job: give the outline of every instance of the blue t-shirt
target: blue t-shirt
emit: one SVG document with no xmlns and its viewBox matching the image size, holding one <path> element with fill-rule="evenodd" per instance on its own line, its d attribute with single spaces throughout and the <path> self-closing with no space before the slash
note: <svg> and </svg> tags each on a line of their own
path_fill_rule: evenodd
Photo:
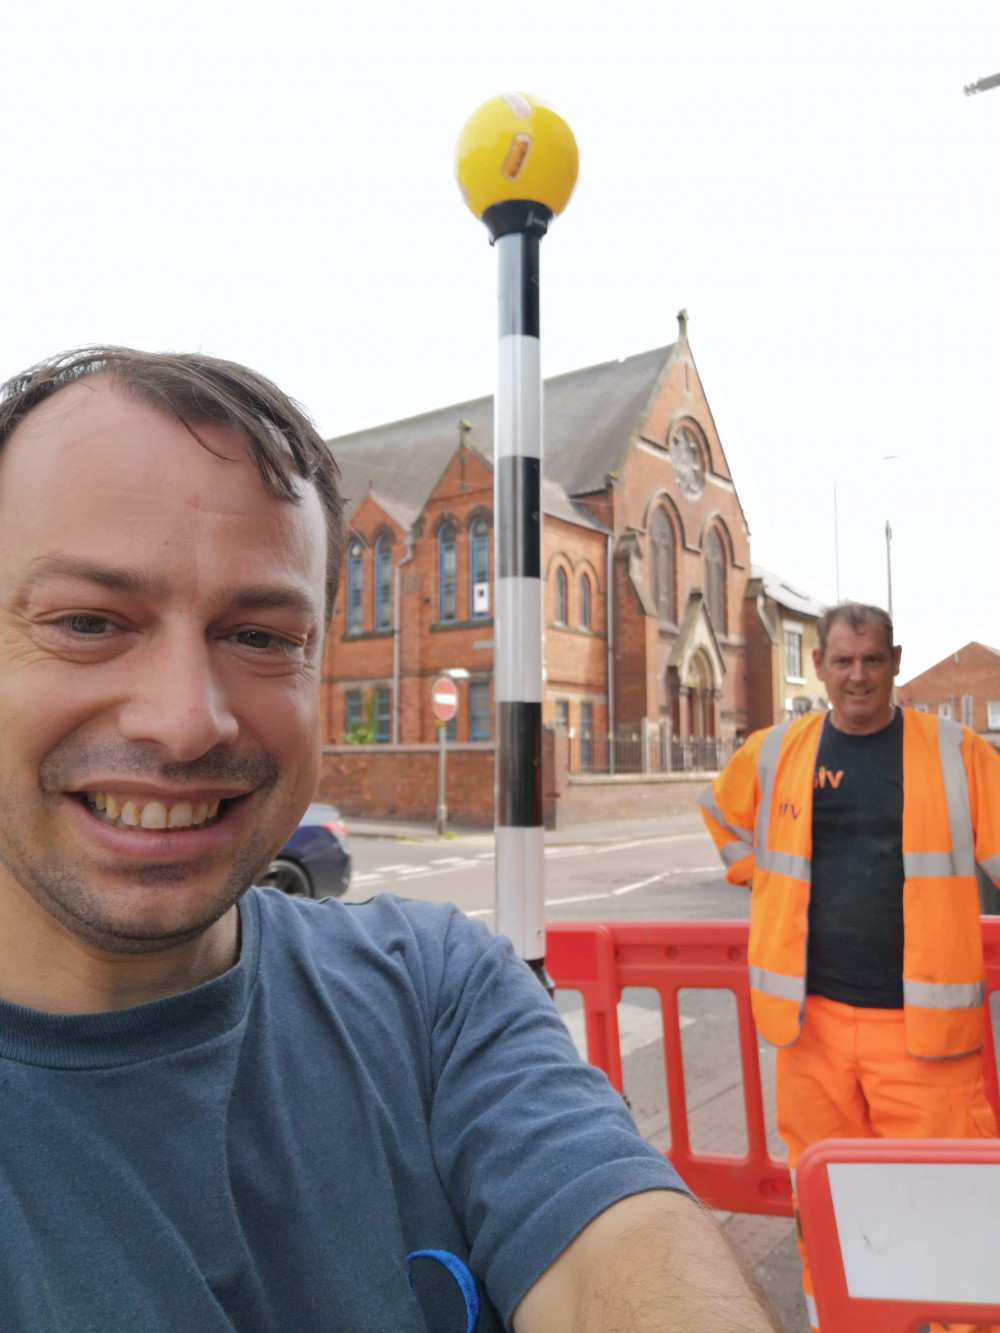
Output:
<svg viewBox="0 0 1000 1333">
<path fill-rule="evenodd" d="M 108 1013 L 56 1016 L 0 1003 L 0 1168 L 0 1330 L 18 1333 L 465 1333 L 468 1302 L 442 1262 L 408 1254 L 437 1250 L 474 1274 L 481 1298 L 477 1333 L 499 1331 L 534 1281 L 587 1223 L 615 1200 L 651 1188 L 684 1188 L 666 1160 L 639 1137 L 623 1104 L 599 1072 L 580 1062 L 552 1004 L 508 944 L 451 908 L 382 896 L 362 905 L 305 901 L 254 888 L 242 900 L 239 964 L 201 987 L 157 1002 Z"/>
</svg>

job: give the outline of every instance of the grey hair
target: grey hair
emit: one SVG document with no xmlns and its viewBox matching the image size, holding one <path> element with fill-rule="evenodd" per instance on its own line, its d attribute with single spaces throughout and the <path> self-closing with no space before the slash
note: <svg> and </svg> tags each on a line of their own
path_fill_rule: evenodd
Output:
<svg viewBox="0 0 1000 1333">
<path fill-rule="evenodd" d="M 894 646 L 893 627 L 891 619 L 886 611 L 877 606 L 849 601 L 844 601 L 827 609 L 819 619 L 816 626 L 821 659 L 825 657 L 829 632 L 834 624 L 844 622 L 857 633 L 874 624 L 879 626 L 883 633 L 888 651 L 892 653 Z"/>
</svg>

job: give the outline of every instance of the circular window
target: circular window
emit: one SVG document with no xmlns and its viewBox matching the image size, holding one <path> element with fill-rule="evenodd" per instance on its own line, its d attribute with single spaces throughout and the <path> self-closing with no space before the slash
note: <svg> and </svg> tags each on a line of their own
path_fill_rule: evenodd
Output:
<svg viewBox="0 0 1000 1333">
<path fill-rule="evenodd" d="M 681 492 L 690 499 L 698 499 L 704 491 L 705 479 L 705 470 L 703 453 L 695 432 L 689 425 L 679 425 L 671 434 L 668 446 L 671 461 Z"/>
</svg>

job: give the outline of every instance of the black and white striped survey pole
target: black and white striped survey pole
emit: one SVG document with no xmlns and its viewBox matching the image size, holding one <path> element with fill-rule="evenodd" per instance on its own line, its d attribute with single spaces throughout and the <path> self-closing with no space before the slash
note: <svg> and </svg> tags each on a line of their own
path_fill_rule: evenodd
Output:
<svg viewBox="0 0 1000 1333">
<path fill-rule="evenodd" d="M 457 150 L 455 170 L 469 206 L 488 228 L 498 256 L 498 376 L 494 418 L 494 686 L 496 729 L 495 846 L 497 931 L 511 938 L 517 951 L 545 981 L 543 779 L 542 762 L 543 632 L 542 531 L 542 386 L 540 365 L 539 250 L 550 220 L 566 206 L 577 176 L 576 142 L 564 121 L 537 99 L 511 93 L 484 104 L 466 123 Z"/>
</svg>

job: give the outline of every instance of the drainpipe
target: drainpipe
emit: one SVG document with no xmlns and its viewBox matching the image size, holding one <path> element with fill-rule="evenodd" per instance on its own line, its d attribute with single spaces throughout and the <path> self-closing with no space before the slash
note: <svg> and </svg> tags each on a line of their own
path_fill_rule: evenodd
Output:
<svg viewBox="0 0 1000 1333">
<path fill-rule="evenodd" d="M 409 533 L 405 536 L 406 556 L 396 564 L 395 572 L 394 607 L 393 685 L 393 727 L 392 738 L 394 746 L 399 744 L 399 732 L 400 642 L 401 608 L 400 594 L 401 588 L 400 571 L 403 565 L 412 560 L 414 537 Z"/>
<path fill-rule="evenodd" d="M 607 669 L 608 726 L 609 738 L 609 774 L 615 775 L 615 735 L 614 674 L 614 648 L 613 635 L 614 629 L 613 606 L 613 554 L 614 536 L 613 532 L 608 534 L 607 555 L 606 594 Z"/>
</svg>

